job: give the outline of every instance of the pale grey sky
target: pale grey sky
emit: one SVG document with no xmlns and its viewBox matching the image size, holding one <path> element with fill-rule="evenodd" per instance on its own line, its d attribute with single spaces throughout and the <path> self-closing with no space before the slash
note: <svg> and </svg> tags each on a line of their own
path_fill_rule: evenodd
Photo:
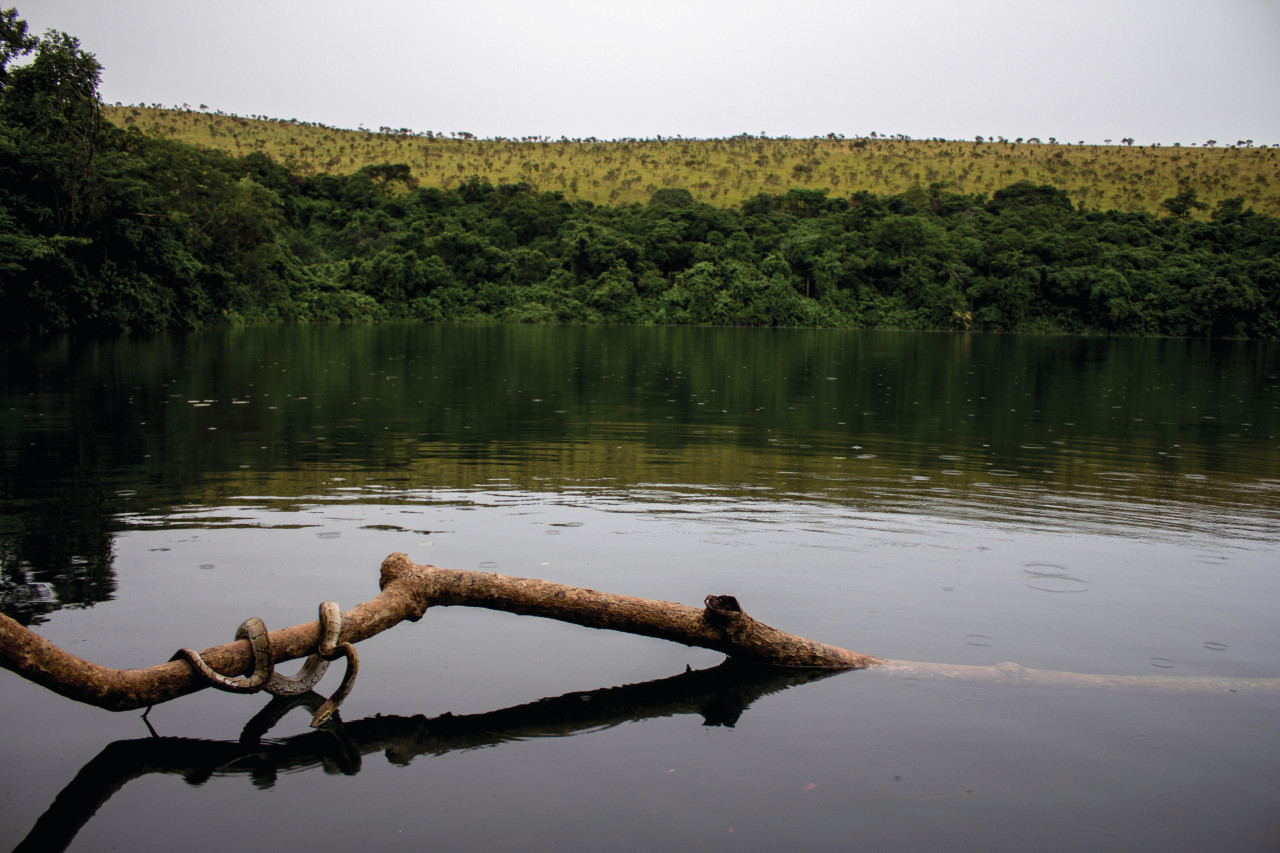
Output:
<svg viewBox="0 0 1280 853">
<path fill-rule="evenodd" d="M 105 66 L 101 94 L 107 102 L 207 105 L 231 113 L 291 118 L 336 126 L 470 132 L 479 136 L 716 137 L 745 133 L 779 136 L 905 134 L 917 138 L 1029 137 L 1098 143 L 1132 136 L 1138 143 L 1280 143 L 1280 8 L 1278 0 L 568 0 L 217 0 L 10 0 L 38 33 L 50 27 L 69 32 Z"/>
</svg>

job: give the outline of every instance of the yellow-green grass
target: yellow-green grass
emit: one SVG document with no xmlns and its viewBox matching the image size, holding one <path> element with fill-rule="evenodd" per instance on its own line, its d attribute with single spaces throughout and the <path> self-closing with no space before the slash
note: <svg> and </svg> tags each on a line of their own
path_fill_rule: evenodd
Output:
<svg viewBox="0 0 1280 853">
<path fill-rule="evenodd" d="M 240 155 L 260 151 L 305 173 L 351 173 L 368 164 L 407 163 L 422 186 L 449 188 L 476 175 L 495 183 L 524 181 L 540 191 L 562 191 L 567 197 L 611 205 L 646 200 L 656 188 L 687 187 L 699 201 L 729 206 L 762 192 L 781 193 L 792 187 L 829 191 L 834 197 L 867 190 L 882 196 L 936 183 L 964 194 L 990 193 L 1021 180 L 1057 186 L 1088 209 L 1117 209 L 1161 213 L 1160 202 L 1190 186 L 1211 209 L 1219 200 L 1240 196 L 1257 211 L 1280 216 L 1280 148 L 1093 145 L 1006 141 L 990 142 L 827 137 L 803 139 L 743 137 L 703 140 L 678 138 L 634 140 L 465 139 L 388 130 L 345 130 L 299 121 L 243 117 L 190 110 L 116 106 L 104 108 L 106 116 L 118 126 Z"/>
</svg>

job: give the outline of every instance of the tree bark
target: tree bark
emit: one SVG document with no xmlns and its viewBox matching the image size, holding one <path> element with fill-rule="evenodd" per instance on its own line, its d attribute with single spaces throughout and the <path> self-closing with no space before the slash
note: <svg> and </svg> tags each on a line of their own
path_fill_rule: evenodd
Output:
<svg viewBox="0 0 1280 853">
<path fill-rule="evenodd" d="M 611 594 L 539 580 L 413 564 L 404 554 L 395 553 L 382 562 L 380 595 L 343 613 L 340 642 L 359 643 L 406 620 L 418 621 L 430 606 L 474 606 L 520 614 L 540 616 L 594 628 L 617 630 L 715 650 L 741 662 L 838 670 L 862 668 L 882 662 L 878 659 L 781 632 L 751 618 L 732 596 L 708 596 L 704 609 L 674 603 Z M 170 661 L 144 669 L 122 670 L 97 665 L 64 651 L 6 616 L 0 615 L 0 665 L 68 698 L 113 711 L 135 710 L 168 701 L 207 687 L 209 683 L 185 661 Z M 312 654 L 321 638 L 318 620 L 269 632 L 274 661 L 279 664 Z M 203 650 L 200 655 L 217 672 L 238 673 L 253 668 L 249 641 L 239 640 Z"/>
</svg>

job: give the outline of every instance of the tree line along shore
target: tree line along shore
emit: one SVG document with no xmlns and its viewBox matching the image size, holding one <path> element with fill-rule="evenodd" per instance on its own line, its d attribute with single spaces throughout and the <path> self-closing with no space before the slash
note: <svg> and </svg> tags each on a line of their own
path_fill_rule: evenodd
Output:
<svg viewBox="0 0 1280 853">
<path fill-rule="evenodd" d="M 1239 184 L 1157 172 L 1134 184 L 1144 204 L 1112 205 L 1042 180 L 999 180 L 978 191 L 922 166 L 897 186 L 859 185 L 820 158 L 836 150 L 892 171 L 894 146 L 968 146 L 970 161 L 1017 148 L 1050 151 L 1049 161 L 1102 155 L 1084 148 L 1039 142 L 925 143 L 900 139 L 733 140 L 480 140 L 390 132 L 373 135 L 426 143 L 462 151 L 490 158 L 492 169 L 454 160 L 449 181 L 430 181 L 422 150 L 385 161 L 318 166 L 259 146 L 231 153 L 141 128 L 99 102 L 100 64 L 69 35 L 52 32 L 36 39 L 11 9 L 0 14 L 5 46 L 0 59 L 0 319 L 9 334 L 150 332 L 239 323 L 374 321 L 382 320 L 805 326 L 1275 338 L 1280 331 L 1280 220 L 1268 212 L 1272 148 L 1181 149 L 1182 156 L 1241 158 L 1257 177 Z M 630 186 L 642 199 L 601 203 L 560 185 L 554 170 L 531 162 L 537 152 L 567 157 L 614 157 L 619 185 L 630 177 L 621 158 L 649 158 L 656 171 Z M 759 190 L 731 163 L 706 171 L 698 163 L 740 148 L 779 181 Z M 1171 149 L 1120 147 L 1125 156 L 1165 157 Z M 810 151 L 809 172 L 792 163 L 782 151 Z M 527 154 L 514 174 L 496 160 L 508 148 L 512 160 Z M 1208 161 L 1178 159 L 1177 169 Z M 672 155 L 693 165 L 668 167 Z"/>
</svg>

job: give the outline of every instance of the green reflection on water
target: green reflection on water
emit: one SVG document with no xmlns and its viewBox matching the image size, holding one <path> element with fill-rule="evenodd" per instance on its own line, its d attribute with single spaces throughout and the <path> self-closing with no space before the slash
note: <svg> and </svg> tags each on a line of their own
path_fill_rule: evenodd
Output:
<svg viewBox="0 0 1280 853">
<path fill-rule="evenodd" d="M 177 506 L 218 506 L 237 495 L 295 498 L 325 489 L 381 487 L 364 499 L 386 500 L 386 490 L 471 490 L 493 485 L 537 491 L 590 488 L 659 491 L 670 501 L 697 492 L 848 503 L 853 506 L 981 517 L 1012 523 L 1077 516 L 1161 524 L 1242 510 L 1273 530 L 1280 499 L 1280 367 L 1273 343 L 748 329 L 383 325 L 379 326 L 246 328 L 187 335 L 85 342 L 68 339 L 8 348 L 1 397 L 4 519 L 0 524 L 4 611 L 31 622 L 55 606 L 103 601 L 113 590 L 111 538 L 122 513 L 164 513 Z"/>
</svg>

